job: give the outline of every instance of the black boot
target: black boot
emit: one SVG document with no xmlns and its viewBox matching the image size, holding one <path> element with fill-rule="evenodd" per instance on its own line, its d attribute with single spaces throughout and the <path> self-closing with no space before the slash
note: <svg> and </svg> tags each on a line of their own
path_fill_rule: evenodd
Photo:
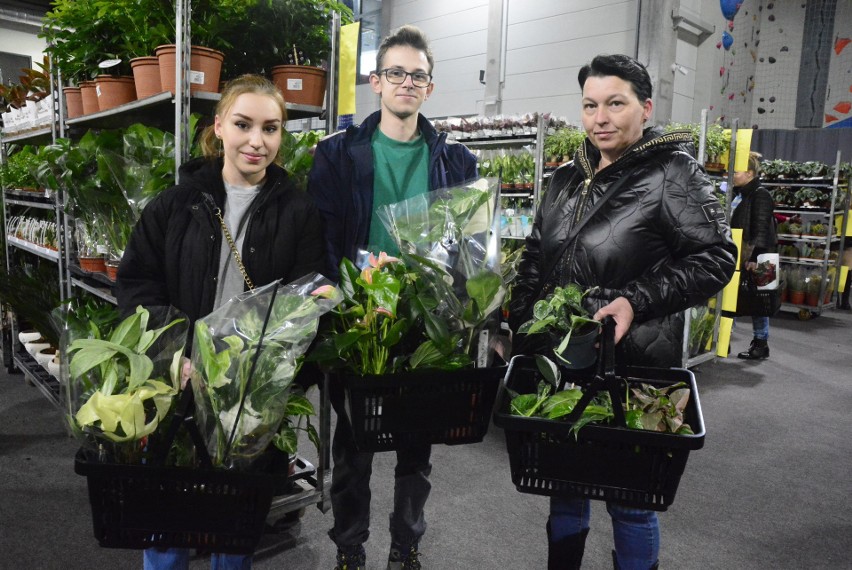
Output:
<svg viewBox="0 0 852 570">
<path fill-rule="evenodd" d="M 549 520 L 547 524 L 548 546 L 548 570 L 580 570 L 585 544 L 589 529 L 584 529 L 579 533 L 565 537 L 555 542 L 551 540 L 551 534 L 550 523 Z"/>
<path fill-rule="evenodd" d="M 752 340 L 749 350 L 738 353 L 738 358 L 749 360 L 757 360 L 769 358 L 769 349 L 767 341 L 756 338 Z"/>
<path fill-rule="evenodd" d="M 618 563 L 616 551 L 612 549 L 612 553 L 613 565 L 614 570 L 620 570 L 620 567 Z M 659 566 L 659 561 L 658 561 L 654 563 L 654 565 L 648 570 L 658 570 Z"/>
</svg>

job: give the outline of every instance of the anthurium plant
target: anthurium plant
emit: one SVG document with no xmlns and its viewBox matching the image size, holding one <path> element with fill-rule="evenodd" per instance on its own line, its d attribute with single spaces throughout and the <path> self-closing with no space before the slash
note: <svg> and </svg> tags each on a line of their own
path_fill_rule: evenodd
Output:
<svg viewBox="0 0 852 570">
<path fill-rule="evenodd" d="M 193 340 L 191 378 L 196 404 L 196 417 L 214 464 L 228 468 L 247 468 L 273 442 L 284 451 L 293 452 L 296 438 L 294 422 L 285 422 L 285 429 L 279 430 L 287 415 L 305 415 L 306 399 L 291 397 L 291 385 L 302 363 L 304 354 L 316 335 L 319 318 L 340 302 L 340 293 L 322 275 L 312 274 L 284 286 L 278 281 L 233 298 L 209 315 L 196 321 Z"/>
<path fill-rule="evenodd" d="M 449 370 L 490 364 L 491 342 L 501 302 L 506 292 L 500 272 L 500 251 L 494 228 L 496 180 L 479 185 L 434 192 L 383 208 L 379 214 L 401 251 L 400 257 L 367 254 L 361 268 L 347 258 L 340 263 L 340 284 L 343 301 L 324 325 L 320 341 L 310 357 L 327 367 L 359 375 L 380 375 L 428 368 Z"/>
<path fill-rule="evenodd" d="M 86 338 L 71 339 L 67 334 L 65 352 L 71 361 L 62 374 L 68 397 L 68 418 L 73 432 L 83 440 L 85 445 L 107 450 L 113 460 L 123 463 L 138 462 L 148 441 L 167 417 L 180 387 L 180 358 L 183 352 L 187 329 L 186 320 L 172 309 L 157 309 L 154 316 L 144 307 L 139 308 L 109 331 L 90 326 Z M 154 321 L 167 323 L 154 329 Z"/>
</svg>

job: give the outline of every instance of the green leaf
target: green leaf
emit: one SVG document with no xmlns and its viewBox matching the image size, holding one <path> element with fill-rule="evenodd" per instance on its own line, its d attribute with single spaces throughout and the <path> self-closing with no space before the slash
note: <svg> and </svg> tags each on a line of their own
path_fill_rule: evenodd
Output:
<svg viewBox="0 0 852 570">
<path fill-rule="evenodd" d="M 549 419 L 557 419 L 565 416 L 571 413 L 579 400 L 582 398 L 582 391 L 578 388 L 571 388 L 573 389 L 564 390 L 551 396 L 543 403 L 541 412 L 543 416 Z"/>
</svg>

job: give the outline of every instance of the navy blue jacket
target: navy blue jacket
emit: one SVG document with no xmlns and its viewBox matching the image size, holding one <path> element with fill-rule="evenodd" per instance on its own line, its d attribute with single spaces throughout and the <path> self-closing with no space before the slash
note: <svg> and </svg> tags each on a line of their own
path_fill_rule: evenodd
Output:
<svg viewBox="0 0 852 570">
<path fill-rule="evenodd" d="M 329 266 L 326 273 L 332 280 L 337 280 L 339 263 L 345 257 L 355 261 L 358 250 L 365 248 L 368 244 L 373 205 L 374 172 L 371 141 L 380 121 L 381 111 L 371 114 L 360 126 L 350 126 L 346 131 L 334 134 L 321 141 L 315 150 L 314 163 L 308 179 L 308 193 L 314 200 L 325 221 L 326 246 Z M 463 145 L 446 139 L 446 133 L 438 133 L 426 118 L 419 114 L 418 127 L 429 147 L 429 188 L 433 190 L 461 185 L 477 178 L 477 168 L 475 156 Z"/>
</svg>

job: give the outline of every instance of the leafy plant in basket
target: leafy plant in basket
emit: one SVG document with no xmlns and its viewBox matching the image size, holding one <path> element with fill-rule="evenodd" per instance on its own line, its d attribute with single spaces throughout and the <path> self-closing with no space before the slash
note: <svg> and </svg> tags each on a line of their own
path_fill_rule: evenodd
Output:
<svg viewBox="0 0 852 570">
<path fill-rule="evenodd" d="M 546 333 L 554 339 L 553 353 L 559 361 L 566 364 L 572 364 L 563 355 L 569 344 L 574 333 L 587 332 L 595 329 L 601 324 L 592 318 L 589 312 L 583 305 L 583 298 L 591 292 L 593 287 L 584 291 L 577 285 L 572 283 L 564 287 L 557 287 L 547 297 L 536 302 L 533 308 L 532 318 L 521 325 L 518 330 L 518 334 L 533 334 Z"/>
<path fill-rule="evenodd" d="M 627 386 L 622 399 L 627 428 L 685 435 L 694 433 L 685 421 L 683 414 L 690 396 L 690 390 L 684 382 L 660 388 L 645 383 Z M 571 383 L 559 390 L 561 378 L 559 369 L 546 357 L 537 354 L 536 363 L 542 377 L 538 383 L 536 393 L 519 394 L 511 390 L 510 413 L 517 416 L 536 417 L 552 420 L 564 420 L 572 413 L 584 394 L 583 388 Z M 608 424 L 615 418 L 612 401 L 608 392 L 598 392 L 584 409 L 579 419 L 572 424 L 571 431 L 576 435 L 586 425 L 594 423 Z"/>
<path fill-rule="evenodd" d="M 450 368 L 474 364 L 487 365 L 489 350 L 481 346 L 483 338 L 492 339 L 496 330 L 498 310 L 507 290 L 501 278 L 497 179 L 479 179 L 475 183 L 460 187 L 438 190 L 381 208 L 378 215 L 399 248 L 402 259 L 415 275 L 417 287 L 411 304 L 415 315 L 422 318 L 428 341 L 419 347 L 412 360 L 412 364 Z M 430 354 L 429 358 L 421 359 L 424 351 Z"/>
<path fill-rule="evenodd" d="M 245 468 L 273 442 L 285 451 L 294 451 L 296 437 L 292 426 L 285 423 L 283 432 L 278 431 L 288 412 L 303 415 L 306 399 L 291 399 L 291 384 L 301 365 L 302 357 L 315 337 L 319 318 L 340 302 L 339 292 L 322 276 L 312 274 L 287 285 L 275 282 L 235 297 L 206 317 L 195 322 L 191 378 L 196 404 L 196 417 L 215 465 Z M 315 432 L 308 426 L 309 434 L 315 438 Z"/>
<path fill-rule="evenodd" d="M 145 447 L 169 414 L 180 386 L 180 359 L 184 349 L 187 327 L 185 319 L 169 308 L 148 309 L 139 306 L 136 311 L 110 330 L 90 327 L 85 338 L 75 338 L 70 334 L 66 336 L 67 347 L 63 352 L 71 358 L 67 369 L 63 367 L 63 379 L 68 395 L 68 418 L 72 430 L 87 446 L 105 450 L 112 460 L 122 463 L 136 463 L 140 461 Z M 165 324 L 156 328 L 155 322 Z"/>
<path fill-rule="evenodd" d="M 383 208 L 379 215 L 402 251 L 400 260 L 382 253 L 377 257 L 371 254 L 363 271 L 346 258 L 340 264 L 340 288 L 345 299 L 328 320 L 321 334 L 321 341 L 309 357 L 328 368 L 340 369 L 360 375 L 378 375 L 423 369 L 455 370 L 467 367 L 488 365 L 488 350 L 480 351 L 480 342 L 494 324 L 505 290 L 499 270 L 500 250 L 494 237 L 494 203 L 497 191 L 495 180 L 488 180 L 487 188 L 474 186 L 438 191 Z"/>
</svg>

